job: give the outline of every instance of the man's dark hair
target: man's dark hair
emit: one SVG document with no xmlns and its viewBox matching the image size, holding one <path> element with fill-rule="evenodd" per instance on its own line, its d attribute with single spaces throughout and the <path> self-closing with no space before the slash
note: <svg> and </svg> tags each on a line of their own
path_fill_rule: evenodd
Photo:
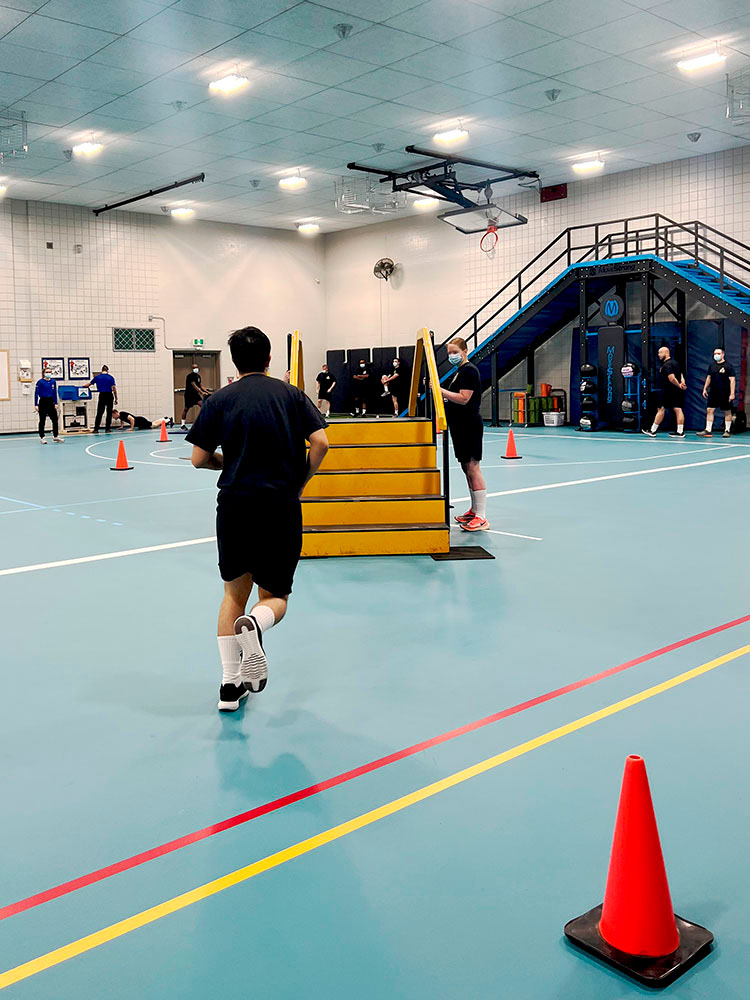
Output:
<svg viewBox="0 0 750 1000">
<path fill-rule="evenodd" d="M 228 342 L 232 359 L 238 371 L 242 374 L 265 371 L 269 363 L 271 352 L 271 343 L 266 334 L 256 327 L 249 326 L 235 331 L 230 335 Z"/>
<path fill-rule="evenodd" d="M 108 372 L 109 370 L 107 365 L 102 365 L 101 371 L 104 372 Z"/>
</svg>

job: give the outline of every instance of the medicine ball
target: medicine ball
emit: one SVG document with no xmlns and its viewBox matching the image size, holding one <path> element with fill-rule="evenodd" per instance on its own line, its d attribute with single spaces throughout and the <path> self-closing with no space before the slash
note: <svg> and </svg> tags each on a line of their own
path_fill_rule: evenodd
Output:
<svg viewBox="0 0 750 1000">
<path fill-rule="evenodd" d="M 586 411 L 591 412 L 597 410 L 597 404 L 596 399 L 592 396 L 588 395 L 582 397 L 581 402 L 581 407 L 582 411 Z"/>
<path fill-rule="evenodd" d="M 579 427 L 581 431 L 592 431 L 595 429 L 596 421 L 595 415 L 585 415 L 580 418 Z"/>
<path fill-rule="evenodd" d="M 583 379 L 580 384 L 580 390 L 582 394 L 589 394 L 596 393 L 597 389 L 596 383 L 589 379 Z"/>
<path fill-rule="evenodd" d="M 622 417 L 621 425 L 623 429 L 632 430 L 637 429 L 638 423 L 638 419 L 636 415 L 632 414 L 627 414 Z"/>
<path fill-rule="evenodd" d="M 580 368 L 580 374 L 582 378 L 587 378 L 596 377 L 597 373 L 597 370 L 595 366 L 588 364 L 583 364 Z"/>
<path fill-rule="evenodd" d="M 622 376 L 626 378 L 633 377 L 637 375 L 639 370 L 637 364 L 632 362 L 628 362 L 622 366 L 620 371 Z"/>
<path fill-rule="evenodd" d="M 631 400 L 625 398 L 622 402 L 621 407 L 624 413 L 631 413 L 635 411 L 636 407 L 635 403 Z"/>
</svg>

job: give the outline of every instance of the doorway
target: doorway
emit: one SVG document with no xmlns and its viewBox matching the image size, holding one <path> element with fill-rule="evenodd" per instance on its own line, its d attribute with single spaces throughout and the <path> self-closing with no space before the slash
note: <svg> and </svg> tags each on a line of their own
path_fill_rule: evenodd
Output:
<svg viewBox="0 0 750 1000">
<path fill-rule="evenodd" d="M 185 386 L 187 376 L 195 365 L 199 366 L 203 389 L 214 391 L 221 387 L 220 374 L 220 352 L 196 351 L 173 351 L 174 416 L 175 421 L 179 422 L 184 408 Z M 198 411 L 195 407 L 187 417 L 195 419 Z"/>
</svg>

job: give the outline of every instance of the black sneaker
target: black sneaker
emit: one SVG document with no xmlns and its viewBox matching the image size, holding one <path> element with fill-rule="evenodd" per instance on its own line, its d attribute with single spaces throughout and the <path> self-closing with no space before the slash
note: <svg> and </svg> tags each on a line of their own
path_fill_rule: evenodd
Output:
<svg viewBox="0 0 750 1000">
<path fill-rule="evenodd" d="M 219 711 L 230 712 L 236 711 L 240 708 L 240 703 L 248 696 L 248 692 L 243 685 L 237 685 L 229 683 L 220 685 L 218 708 Z"/>
<path fill-rule="evenodd" d="M 652 438 L 654 438 L 657 436 L 656 433 L 649 429 L 644 428 L 643 430 L 642 428 L 642 433 Z"/>
<path fill-rule="evenodd" d="M 256 693 L 260 692 L 266 687 L 268 672 L 268 666 L 266 657 L 263 647 L 261 631 L 253 615 L 244 615 L 235 620 L 234 631 L 241 649 L 240 672 L 244 686 L 249 691 Z"/>
<path fill-rule="evenodd" d="M 723 438 L 727 438 L 731 437 L 731 435 L 730 431 L 725 429 L 722 435 Z"/>
<path fill-rule="evenodd" d="M 669 436 L 675 438 L 684 439 L 686 435 L 683 431 L 682 433 L 675 431 L 671 431 L 673 432 L 669 432 Z"/>
</svg>

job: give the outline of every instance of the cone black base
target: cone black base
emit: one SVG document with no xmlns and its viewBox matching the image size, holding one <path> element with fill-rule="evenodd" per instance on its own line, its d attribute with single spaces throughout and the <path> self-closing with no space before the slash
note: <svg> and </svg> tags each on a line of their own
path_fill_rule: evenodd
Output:
<svg viewBox="0 0 750 1000">
<path fill-rule="evenodd" d="M 507 456 L 500 456 L 505 460 L 521 460 L 523 456 L 515 455 L 517 456 L 509 456 L 505 455 Z"/>
<path fill-rule="evenodd" d="M 644 985 L 659 988 L 666 987 L 709 953 L 714 935 L 704 927 L 687 921 L 675 914 L 675 918 L 680 940 L 680 946 L 669 955 L 656 958 L 630 955 L 611 946 L 601 936 L 598 929 L 602 911 L 602 904 L 564 925 L 564 934 L 574 944 Z"/>
<path fill-rule="evenodd" d="M 134 469 L 134 466 L 128 466 L 124 468 L 119 468 L 115 467 L 110 467 L 111 472 L 112 471 L 129 471 Z"/>
</svg>

